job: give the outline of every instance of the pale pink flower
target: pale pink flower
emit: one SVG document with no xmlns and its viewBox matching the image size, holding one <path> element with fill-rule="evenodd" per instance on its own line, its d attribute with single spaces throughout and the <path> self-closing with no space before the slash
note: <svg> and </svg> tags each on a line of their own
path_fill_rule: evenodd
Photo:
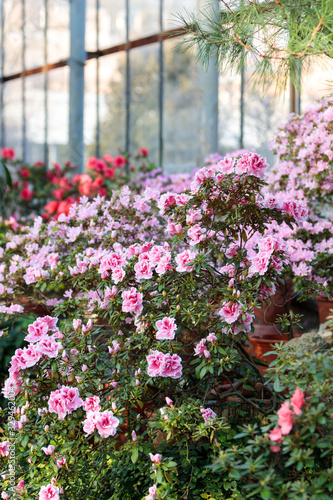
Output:
<svg viewBox="0 0 333 500">
<path fill-rule="evenodd" d="M 227 301 L 219 311 L 219 313 L 223 319 L 223 320 L 229 324 L 235 323 L 241 314 L 241 311 L 238 303 L 237 302 L 233 302 Z"/>
<path fill-rule="evenodd" d="M 155 269 L 157 274 L 161 275 L 165 273 L 167 270 L 171 270 L 172 268 L 172 266 L 170 264 L 171 256 L 170 252 L 167 252 L 160 260 L 156 268 Z"/>
<path fill-rule="evenodd" d="M 156 500 L 158 499 L 157 492 L 156 494 L 157 488 L 155 484 L 154 486 L 150 487 L 149 490 L 149 496 L 148 494 L 145 498 L 145 500 Z"/>
<path fill-rule="evenodd" d="M 121 267 L 117 267 L 112 270 L 112 279 L 116 284 L 120 282 L 124 279 L 125 275 L 125 272 L 123 268 Z"/>
<path fill-rule="evenodd" d="M 249 275 L 251 276 L 256 273 L 257 273 L 262 276 L 266 273 L 269 265 L 270 261 L 271 254 L 267 252 L 261 252 L 261 251 L 252 259 L 252 263 L 250 268 L 249 269 Z"/>
<path fill-rule="evenodd" d="M 108 350 L 111 355 L 115 354 L 119 351 L 120 345 L 118 341 L 114 340 L 112 341 L 113 347 L 112 349 L 111 346 L 108 346 Z"/>
<path fill-rule="evenodd" d="M 206 339 L 202 339 L 195 347 L 194 352 L 194 354 L 200 357 L 202 357 L 204 354 L 205 349 L 206 351 Z"/>
<path fill-rule="evenodd" d="M 42 318 L 38 318 L 35 322 L 28 326 L 28 330 L 29 334 L 26 336 L 25 340 L 28 342 L 33 342 L 31 343 L 37 342 L 46 337 L 47 337 L 47 332 L 49 331 L 49 327 L 47 323 Z"/>
<path fill-rule="evenodd" d="M 100 410 L 101 408 L 99 404 L 100 402 L 100 398 L 97 396 L 87 397 L 83 404 L 83 408 L 86 412 L 93 411 L 91 412 L 96 412 Z"/>
<path fill-rule="evenodd" d="M 229 173 L 233 172 L 235 163 L 235 159 L 234 159 L 230 157 L 226 157 L 224 158 L 218 162 L 220 171 L 225 174 L 229 174 Z"/>
<path fill-rule="evenodd" d="M 201 224 L 197 224 L 192 226 L 191 226 L 187 233 L 189 238 L 191 239 L 190 244 L 191 245 L 198 243 L 205 240 L 206 238 L 204 231 L 200 225 Z"/>
<path fill-rule="evenodd" d="M 51 337 L 49 337 L 42 339 L 37 345 L 37 350 L 42 354 L 49 357 L 50 358 L 54 358 L 58 356 L 59 350 L 63 347 L 61 343 L 57 342 Z"/>
<path fill-rule="evenodd" d="M 175 336 L 175 333 L 177 329 L 177 326 L 174 318 L 164 317 L 163 319 L 156 322 L 156 326 L 158 330 L 156 335 L 156 339 L 168 339 L 173 340 Z"/>
<path fill-rule="evenodd" d="M 160 214 L 164 214 L 166 209 L 175 205 L 176 205 L 177 201 L 177 196 L 175 193 L 167 192 L 161 196 L 159 201 L 157 205 L 160 210 Z"/>
<path fill-rule="evenodd" d="M 187 216 L 186 214 L 186 222 L 188 225 L 193 224 L 197 221 L 201 220 L 202 216 L 199 210 L 195 210 L 191 209 L 188 212 Z"/>
<path fill-rule="evenodd" d="M 154 377 L 159 376 L 161 372 L 161 368 L 164 357 L 164 354 L 158 351 L 153 351 L 147 356 L 148 368 L 148 374 L 150 377 Z"/>
<path fill-rule="evenodd" d="M 56 447 L 54 445 L 50 445 L 47 447 L 42 447 L 42 449 L 46 455 L 51 455 L 53 454 Z"/>
<path fill-rule="evenodd" d="M 157 454 L 153 455 L 152 453 L 149 453 L 150 458 L 153 463 L 157 464 L 161 463 L 162 457 L 162 455 L 161 454 Z"/>
<path fill-rule="evenodd" d="M 132 438 L 133 442 L 136 442 L 137 440 L 137 436 L 135 431 L 133 429 L 132 434 Z"/>
<path fill-rule="evenodd" d="M 249 175 L 253 175 L 257 177 L 262 178 L 265 170 L 268 166 L 265 159 L 261 157 L 255 153 L 244 153 L 238 160 L 234 171 L 238 174 L 243 174 L 245 173 Z"/>
<path fill-rule="evenodd" d="M 97 430 L 101 437 L 105 438 L 110 436 L 114 436 L 116 434 L 119 423 L 119 419 L 114 416 L 112 411 L 107 410 L 98 414 L 96 425 Z"/>
<path fill-rule="evenodd" d="M 174 354 L 173 355 L 169 354 L 165 354 L 162 362 L 160 376 L 165 377 L 170 377 L 176 379 L 176 378 L 180 378 L 182 374 L 182 370 L 181 359 L 178 355 Z"/>
<path fill-rule="evenodd" d="M 173 406 L 173 401 L 168 397 L 165 398 L 167 405 L 172 406 Z"/>
<path fill-rule="evenodd" d="M 191 250 L 186 250 L 181 253 L 177 255 L 176 256 L 175 260 L 178 265 L 175 269 L 179 272 L 189 272 L 193 270 L 195 266 L 193 265 L 191 266 L 187 265 L 195 260 L 197 254 L 194 252 L 189 251 Z"/>
<path fill-rule="evenodd" d="M 56 463 L 59 468 L 63 466 L 67 462 L 67 458 L 64 456 L 60 457 L 62 458 L 56 458 Z"/>
<path fill-rule="evenodd" d="M 291 410 L 289 401 L 285 401 L 277 412 L 279 418 L 278 419 L 278 425 L 280 426 L 282 435 L 286 435 L 290 433 L 292 429 L 294 420 L 295 420 L 293 416 L 292 415 L 292 410 Z"/>
<path fill-rule="evenodd" d="M 137 279 L 139 280 L 144 279 L 148 279 L 152 278 L 152 267 L 150 261 L 147 259 L 142 259 L 137 262 L 134 267 L 136 280 Z"/>
<path fill-rule="evenodd" d="M 59 492 L 59 488 L 51 484 L 46 485 L 48 486 L 42 486 L 39 493 L 39 500 L 60 500 Z"/>
<path fill-rule="evenodd" d="M 23 356 L 25 360 L 25 367 L 28 368 L 33 366 L 39 361 L 42 356 L 42 355 L 38 348 L 38 345 L 30 344 L 28 347 L 23 349 Z"/>
<path fill-rule="evenodd" d="M 123 292 L 122 295 L 123 302 L 122 306 L 122 310 L 125 312 L 135 312 L 136 314 L 140 314 L 143 308 L 142 301 L 143 296 L 142 293 L 137 292 L 137 291 L 133 286 L 131 289 Z"/>
<path fill-rule="evenodd" d="M 99 412 L 97 411 L 88 411 L 86 415 L 86 417 L 82 424 L 83 426 L 83 432 L 84 430 L 86 436 L 91 435 L 95 430 L 96 429 Z"/>
</svg>

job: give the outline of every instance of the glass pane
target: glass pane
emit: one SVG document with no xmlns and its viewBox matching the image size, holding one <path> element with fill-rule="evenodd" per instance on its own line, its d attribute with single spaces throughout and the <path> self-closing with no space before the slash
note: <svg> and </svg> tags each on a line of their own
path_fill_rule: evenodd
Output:
<svg viewBox="0 0 333 500">
<path fill-rule="evenodd" d="M 130 151 L 135 152 L 142 147 L 148 148 L 150 152 L 150 157 L 153 162 L 157 162 L 158 158 L 159 115 L 158 94 L 159 71 L 158 60 L 158 46 L 156 44 L 136 49 L 130 51 L 130 91 L 131 95 L 130 118 Z"/>
<path fill-rule="evenodd" d="M 333 64 L 330 60 L 326 59 L 324 60 L 318 60 L 313 62 L 309 70 L 302 69 L 301 99 L 301 108 L 303 112 L 306 107 L 314 101 L 333 92 Z"/>
<path fill-rule="evenodd" d="M 25 79 L 26 91 L 26 158 L 28 162 L 44 161 L 44 149 L 45 127 L 44 85 L 44 74 L 31 75 Z"/>
<path fill-rule="evenodd" d="M 126 40 L 126 4 L 125 0 L 118 0 L 115 2 L 112 0 L 100 0 L 100 13 L 99 20 L 100 30 L 99 43 L 101 49 L 125 42 Z"/>
<path fill-rule="evenodd" d="M 22 81 L 20 79 L 9 82 L 5 85 L 4 96 L 4 109 L 5 131 L 5 146 L 12 148 L 16 151 L 17 158 L 22 158 Z"/>
<path fill-rule="evenodd" d="M 118 148 L 125 149 L 125 85 L 126 57 L 124 52 L 118 54 L 102 57 L 100 60 L 100 130 L 101 154 L 108 154 L 115 155 Z"/>
<path fill-rule="evenodd" d="M 132 40 L 134 39 L 143 37 L 159 32 L 159 12 L 160 4 L 159 0 L 130 0 L 130 34 L 129 38 Z"/>
<path fill-rule="evenodd" d="M 54 62 L 69 57 L 70 47 L 70 32 L 69 28 L 70 24 L 70 2 L 67 0 L 48 0 L 48 58 L 49 62 Z"/>
<path fill-rule="evenodd" d="M 86 50 L 92 52 L 97 50 L 96 39 L 96 0 L 86 0 L 86 25 L 85 36 Z"/>
<path fill-rule="evenodd" d="M 239 149 L 240 139 L 240 87 L 241 87 L 239 75 L 231 74 L 233 73 L 225 71 L 219 75 L 219 152 L 222 156 L 229 152 Z"/>
<path fill-rule="evenodd" d="M 45 19 L 44 0 L 25 0 L 25 7 L 26 19 L 25 24 L 26 54 L 25 58 L 26 68 L 33 68 L 44 64 L 44 29 Z"/>
<path fill-rule="evenodd" d="M 50 162 L 57 162 L 61 163 L 68 160 L 68 127 L 69 105 L 69 67 L 65 67 L 53 70 L 48 73 L 49 77 L 48 104 L 48 128 L 49 158 Z"/>
<path fill-rule="evenodd" d="M 201 91 L 198 85 L 199 73 L 198 65 L 194 61 L 194 57 L 188 53 L 182 54 L 175 50 L 177 42 L 168 41 L 164 43 L 165 63 L 164 104 L 164 167 L 167 172 L 182 172 L 186 170 L 190 170 L 198 164 L 200 160 L 200 129 L 199 131 Z"/>
<path fill-rule="evenodd" d="M 4 74 L 7 75 L 21 71 L 22 71 L 22 8 L 20 0 L 14 0 L 11 2 L 4 2 L 4 51 L 5 55 Z"/>
<path fill-rule="evenodd" d="M 163 0 L 163 29 L 166 30 L 177 28 L 180 26 L 181 22 L 178 15 L 181 15 L 187 19 L 189 18 L 188 14 L 191 14 L 197 11 L 198 0 L 181 0 L 183 1 L 175 0 Z"/>
<path fill-rule="evenodd" d="M 96 60 L 91 60 L 86 63 L 85 68 L 85 85 L 84 108 L 84 141 L 86 152 L 88 156 L 95 156 L 96 152 L 96 103 L 97 99 L 96 92 L 96 66 L 97 68 Z"/>
<path fill-rule="evenodd" d="M 259 89 L 252 91 L 253 81 L 250 77 L 250 73 L 246 71 L 245 80 L 245 86 L 244 105 L 245 109 L 244 114 L 245 118 L 244 129 L 244 146 L 248 149 L 254 148 L 256 152 L 267 159 L 269 165 L 273 165 L 274 161 L 274 156 L 269 145 L 275 134 L 279 125 L 287 120 L 289 113 L 289 84 L 286 90 L 278 93 L 273 85 L 267 91 L 264 96 Z"/>
</svg>

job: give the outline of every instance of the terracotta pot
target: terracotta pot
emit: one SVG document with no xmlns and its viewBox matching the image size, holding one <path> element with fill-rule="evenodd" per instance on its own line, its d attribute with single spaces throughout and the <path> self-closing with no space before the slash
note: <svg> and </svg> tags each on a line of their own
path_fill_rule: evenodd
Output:
<svg viewBox="0 0 333 500">
<path fill-rule="evenodd" d="M 265 300 L 260 300 L 262 304 L 262 308 L 255 308 L 254 313 L 256 317 L 262 325 L 267 324 L 271 325 L 275 323 L 278 316 L 284 314 L 288 311 L 287 308 L 288 303 L 291 299 L 292 295 L 292 283 L 287 280 L 285 284 L 278 287 L 275 294 Z"/>
<path fill-rule="evenodd" d="M 319 320 L 320 324 L 326 323 L 328 320 L 328 316 L 329 316 L 333 315 L 333 301 L 327 299 L 323 297 L 317 296 L 316 298 L 318 306 Z"/>
</svg>

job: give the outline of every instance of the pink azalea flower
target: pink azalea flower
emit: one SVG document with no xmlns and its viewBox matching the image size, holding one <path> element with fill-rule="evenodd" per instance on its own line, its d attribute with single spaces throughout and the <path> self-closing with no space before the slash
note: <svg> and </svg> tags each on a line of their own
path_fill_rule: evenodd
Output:
<svg viewBox="0 0 333 500">
<path fill-rule="evenodd" d="M 283 438 L 281 429 L 282 428 L 278 427 L 270 431 L 269 434 L 270 440 L 278 444 L 280 444 L 283 442 Z M 279 452 L 281 449 L 281 447 L 277 445 L 271 445 L 270 447 L 271 451 L 275 452 Z"/>
<path fill-rule="evenodd" d="M 86 436 L 91 435 L 95 430 L 96 429 L 99 412 L 97 411 L 88 411 L 88 412 L 85 419 L 82 424 L 83 426 L 83 432 L 84 430 Z"/>
<path fill-rule="evenodd" d="M 156 494 L 157 488 L 155 484 L 154 486 L 150 487 L 149 490 L 149 496 L 148 494 L 145 498 L 145 500 L 156 500 L 158 499 L 157 492 Z"/>
<path fill-rule="evenodd" d="M 162 455 L 161 454 L 157 454 L 153 455 L 152 453 L 149 453 L 150 458 L 153 463 L 157 464 L 161 463 L 162 457 Z"/>
<path fill-rule="evenodd" d="M 168 397 L 165 398 L 167 405 L 172 406 L 173 406 L 173 401 Z"/>
<path fill-rule="evenodd" d="M 100 399 L 98 396 L 95 396 L 86 398 L 83 404 L 83 408 L 86 412 L 93 411 L 91 412 L 96 412 L 100 410 L 101 408 L 99 404 L 100 403 Z"/>
<path fill-rule="evenodd" d="M 155 377 L 160 375 L 162 363 L 164 358 L 164 354 L 158 351 L 153 351 L 147 356 L 148 368 L 148 375 L 151 377 Z"/>
<path fill-rule="evenodd" d="M 123 300 L 122 309 L 125 312 L 135 312 L 136 314 L 140 314 L 143 308 L 142 301 L 143 296 L 142 293 L 137 292 L 137 291 L 133 286 L 131 289 L 123 292 L 122 295 Z"/>
<path fill-rule="evenodd" d="M 10 452 L 9 445 L 10 444 L 9 441 L 4 441 L 0 442 L 0 456 L 9 456 Z"/>
<path fill-rule="evenodd" d="M 173 340 L 175 336 L 175 333 L 177 329 L 177 326 L 174 318 L 164 317 L 163 319 L 156 322 L 156 326 L 158 330 L 156 335 L 156 339 L 168 339 Z"/>
<path fill-rule="evenodd" d="M 53 454 L 56 447 L 54 445 L 50 445 L 47 447 L 42 447 L 42 449 L 46 455 L 51 455 Z"/>
<path fill-rule="evenodd" d="M 227 301 L 219 311 L 219 313 L 226 323 L 230 324 L 235 323 L 241 314 L 241 311 L 238 303 L 236 302 L 231 303 L 233 302 Z"/>
<path fill-rule="evenodd" d="M 105 438 L 110 436 L 114 436 L 116 434 L 119 423 L 119 419 L 114 416 L 112 411 L 107 410 L 98 414 L 96 425 L 97 430 L 101 437 Z"/>
<path fill-rule="evenodd" d="M 145 260 L 140 260 L 136 263 L 134 267 L 136 279 L 140 280 L 143 279 L 148 279 L 152 278 L 152 267 L 150 261 L 147 259 L 143 259 Z"/>
<path fill-rule="evenodd" d="M 296 388 L 291 398 L 291 404 L 293 409 L 293 413 L 296 415 L 300 415 L 302 413 L 301 408 L 306 405 L 305 404 L 304 397 L 304 393 L 299 389 L 301 388 Z"/>
<path fill-rule="evenodd" d="M 59 492 L 59 488 L 51 484 L 46 485 L 48 486 L 43 486 L 40 490 L 38 499 L 41 500 L 60 500 Z"/>
<path fill-rule="evenodd" d="M 57 342 L 51 337 L 49 337 L 42 339 L 37 345 L 37 350 L 42 354 L 49 357 L 50 358 L 54 358 L 58 356 L 59 350 L 63 347 L 61 343 Z"/>
<path fill-rule="evenodd" d="M 26 336 L 25 340 L 32 343 L 37 342 L 46 337 L 48 336 L 46 335 L 49 330 L 49 326 L 46 322 L 41 319 L 43 318 L 38 318 L 35 322 L 28 326 L 28 330 L 29 334 Z"/>
<path fill-rule="evenodd" d="M 286 435 L 290 433 L 292 429 L 294 420 L 295 420 L 293 416 L 292 415 L 292 410 L 291 410 L 289 401 L 285 401 L 277 412 L 279 418 L 278 419 L 278 425 L 280 426 L 282 435 Z"/>
<path fill-rule="evenodd" d="M 186 250 L 181 253 L 177 255 L 175 259 L 177 264 L 176 270 L 179 272 L 189 272 L 193 270 L 195 266 L 190 266 L 186 264 L 193 262 L 196 257 L 197 254 L 194 252 L 189 251 L 191 250 Z"/>
<path fill-rule="evenodd" d="M 207 425 L 213 421 L 217 416 L 217 415 L 214 411 L 209 408 L 201 408 L 200 411 L 203 417 L 206 424 Z"/>
<path fill-rule="evenodd" d="M 174 354 L 173 355 L 169 354 L 165 354 L 162 362 L 160 375 L 164 377 L 179 378 L 180 378 L 182 374 L 182 370 L 181 359 L 178 355 Z"/>
<path fill-rule="evenodd" d="M 56 461 L 57 467 L 59 467 L 59 468 L 63 466 L 67 462 L 67 458 L 63 456 L 61 458 L 57 458 Z"/>
</svg>

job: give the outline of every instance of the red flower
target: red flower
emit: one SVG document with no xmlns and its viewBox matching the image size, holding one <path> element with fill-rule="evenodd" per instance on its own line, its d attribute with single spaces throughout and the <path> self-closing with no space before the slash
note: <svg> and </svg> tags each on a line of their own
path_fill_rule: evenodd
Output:
<svg viewBox="0 0 333 500">
<path fill-rule="evenodd" d="M 147 148 L 141 147 L 137 153 L 137 156 L 140 156 L 147 157 L 149 153 L 149 150 Z"/>
<path fill-rule="evenodd" d="M 58 200 L 62 200 L 64 196 L 64 190 L 62 189 L 56 189 L 52 191 L 52 195 Z"/>
<path fill-rule="evenodd" d="M 32 199 L 33 193 L 30 189 L 29 189 L 27 181 L 23 183 L 23 188 L 20 193 L 21 198 L 25 201 L 29 201 Z"/>
<path fill-rule="evenodd" d="M 15 153 L 14 149 L 8 148 L 3 148 L 1 151 L 2 158 L 10 159 L 14 159 L 15 155 Z"/>
<path fill-rule="evenodd" d="M 112 168 L 106 168 L 104 172 L 104 176 L 107 178 L 113 178 L 115 175 L 115 170 Z"/>
<path fill-rule="evenodd" d="M 31 174 L 30 169 L 29 171 L 26 167 L 22 166 L 20 169 L 20 173 L 21 177 L 26 178 L 28 178 Z"/>
<path fill-rule="evenodd" d="M 57 211 L 59 204 L 59 202 L 54 200 L 52 200 L 45 205 L 44 210 L 50 214 L 51 215 Z"/>
<path fill-rule="evenodd" d="M 121 155 L 117 155 L 114 159 L 114 167 L 117 168 L 122 168 L 127 162 L 126 158 L 125 157 Z"/>
<path fill-rule="evenodd" d="M 99 195 L 101 196 L 105 196 L 107 195 L 107 191 L 105 187 L 101 187 L 98 192 Z"/>
</svg>

